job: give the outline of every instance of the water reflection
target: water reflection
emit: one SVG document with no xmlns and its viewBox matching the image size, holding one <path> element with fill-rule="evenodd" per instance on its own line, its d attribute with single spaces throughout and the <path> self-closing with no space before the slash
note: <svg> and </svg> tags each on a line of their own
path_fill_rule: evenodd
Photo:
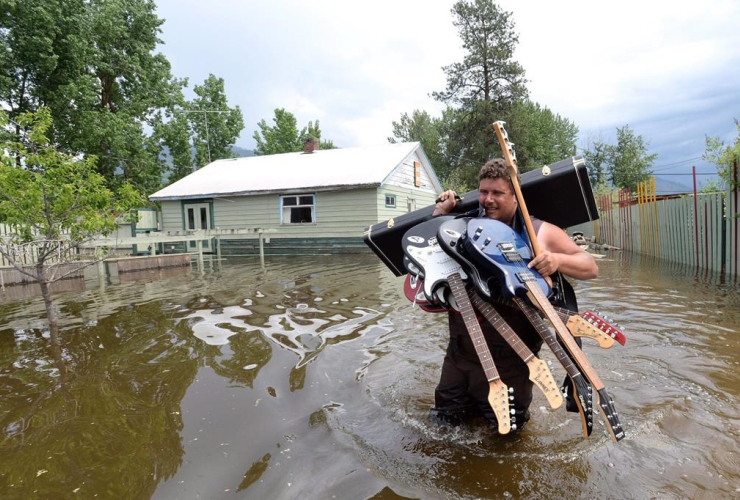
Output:
<svg viewBox="0 0 740 500">
<path fill-rule="evenodd" d="M 427 419 L 446 343 L 444 316 L 420 312 L 402 297 L 401 280 L 392 276 L 373 256 L 270 258 L 263 269 L 255 260 L 225 262 L 198 272 L 161 277 L 154 281 L 109 282 L 57 297 L 62 327 L 61 346 L 55 351 L 48 341 L 40 299 L 0 303 L 0 428 L 3 432 L 0 459 L 0 495 L 4 498 L 52 497 L 203 498 L 378 498 L 555 497 L 733 496 L 740 488 L 736 444 L 739 431 L 740 294 L 733 285 L 674 266 L 614 254 L 601 262 L 602 275 L 598 280 L 576 284 L 582 308 L 598 309 L 621 322 L 628 335 L 627 346 L 603 350 L 588 344 L 585 351 L 614 397 L 629 438 L 612 445 L 601 422 L 588 442 L 582 439 L 576 415 L 549 410 L 543 396 L 535 395 L 533 420 L 520 436 L 492 437 L 482 422 L 459 428 L 436 427 Z"/>
</svg>

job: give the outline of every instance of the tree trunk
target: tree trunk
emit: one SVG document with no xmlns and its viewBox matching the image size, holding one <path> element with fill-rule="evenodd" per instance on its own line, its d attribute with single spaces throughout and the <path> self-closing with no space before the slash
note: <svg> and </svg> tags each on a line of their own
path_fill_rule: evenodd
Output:
<svg viewBox="0 0 740 500">
<path fill-rule="evenodd" d="M 50 333 L 52 344 L 57 347 L 60 343 L 58 333 L 58 322 L 55 310 L 54 309 L 48 282 L 41 278 L 38 283 L 40 287 L 45 306 L 50 329 Z"/>
</svg>

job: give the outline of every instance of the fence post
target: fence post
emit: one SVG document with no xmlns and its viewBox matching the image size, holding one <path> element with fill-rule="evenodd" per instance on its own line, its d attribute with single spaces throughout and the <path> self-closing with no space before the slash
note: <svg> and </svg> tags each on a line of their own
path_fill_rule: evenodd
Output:
<svg viewBox="0 0 740 500">
<path fill-rule="evenodd" d="M 737 158 L 735 158 L 734 163 L 734 171 L 733 175 L 734 181 L 734 242 L 734 266 L 733 268 L 736 279 L 739 274 L 738 271 L 738 169 Z"/>
<path fill-rule="evenodd" d="M 696 174 L 696 170 L 695 166 L 692 166 L 693 183 L 694 205 L 694 217 L 695 237 L 696 259 L 696 264 L 697 270 L 700 266 L 699 261 L 699 255 L 700 251 L 699 246 L 698 219 L 698 206 L 697 189 Z"/>
</svg>

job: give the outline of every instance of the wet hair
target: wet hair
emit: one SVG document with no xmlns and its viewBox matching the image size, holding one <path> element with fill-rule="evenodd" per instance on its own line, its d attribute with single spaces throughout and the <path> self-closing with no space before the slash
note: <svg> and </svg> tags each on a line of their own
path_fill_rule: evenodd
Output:
<svg viewBox="0 0 740 500">
<path fill-rule="evenodd" d="M 486 162 L 480 170 L 479 173 L 479 181 L 486 179 L 496 179 L 501 178 L 507 180 L 511 186 L 511 181 L 509 173 L 504 160 L 501 158 L 495 158 Z"/>
</svg>

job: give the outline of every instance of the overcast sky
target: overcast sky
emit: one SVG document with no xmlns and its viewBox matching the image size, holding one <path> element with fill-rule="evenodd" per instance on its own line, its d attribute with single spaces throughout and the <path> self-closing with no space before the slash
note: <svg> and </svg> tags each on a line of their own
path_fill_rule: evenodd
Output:
<svg viewBox="0 0 740 500">
<path fill-rule="evenodd" d="M 453 0 L 376 0 L 369 2 L 322 0 L 157 0 L 159 16 L 164 19 L 161 51 L 169 58 L 175 76 L 190 78 L 190 89 L 212 73 L 225 79 L 229 103 L 241 106 L 246 124 L 237 145 L 251 150 L 255 144 L 252 136 L 261 118 L 271 122 L 274 108 L 282 107 L 296 115 L 300 128 L 310 120 L 320 119 L 323 136 L 341 147 L 383 144 L 391 134 L 391 122 L 417 108 L 438 116 L 443 108 L 428 95 L 446 86 L 442 66 L 461 60 L 463 53 L 450 11 Z M 713 171 L 713 167 L 696 158 L 702 155 L 705 135 L 720 136 L 728 143 L 737 135 L 733 119 L 740 117 L 740 2 L 733 0 L 676 1 L 628 0 L 613 3 L 581 0 L 557 2 L 501 0 L 499 4 L 512 13 L 520 40 L 515 57 L 525 68 L 531 98 L 574 122 L 580 128 L 580 147 L 593 137 L 612 142 L 616 127 L 627 124 L 650 141 L 650 150 L 659 154 L 654 166 L 657 172 L 688 173 L 694 163 L 699 171 Z M 668 179 L 690 185 L 691 177 L 675 176 Z"/>
</svg>

